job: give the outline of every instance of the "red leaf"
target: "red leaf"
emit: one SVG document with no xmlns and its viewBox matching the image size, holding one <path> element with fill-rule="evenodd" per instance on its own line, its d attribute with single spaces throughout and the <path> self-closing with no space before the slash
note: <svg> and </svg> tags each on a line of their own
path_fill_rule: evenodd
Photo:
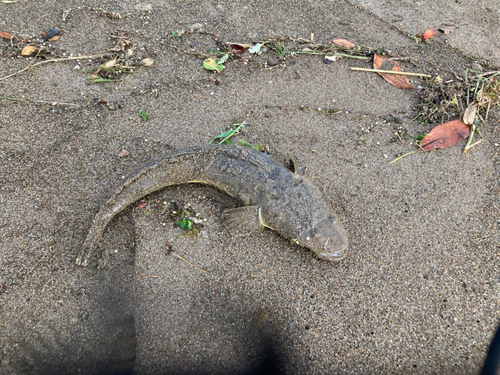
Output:
<svg viewBox="0 0 500 375">
<path fill-rule="evenodd" d="M 9 40 L 12 39 L 12 36 L 9 34 L 5 32 L 0 32 L 0 36 L 4 38 Z"/>
<path fill-rule="evenodd" d="M 234 43 L 229 42 L 225 43 L 225 46 L 232 48 L 236 53 L 240 54 L 244 54 L 246 49 L 252 47 L 252 45 L 248 44 Z"/>
<path fill-rule="evenodd" d="M 433 37 L 435 33 L 434 28 L 433 28 L 426 30 L 424 34 L 422 35 L 422 39 L 425 40 L 429 39 Z"/>
<path fill-rule="evenodd" d="M 135 208 L 137 209 L 141 209 L 147 206 L 147 204 L 149 203 L 145 202 L 140 204 Z"/>
<path fill-rule="evenodd" d="M 356 46 L 355 44 L 347 40 L 343 39 L 334 39 L 333 42 L 336 45 L 343 47 L 351 48 Z"/>
<path fill-rule="evenodd" d="M 417 89 L 411 85 L 407 77 L 403 75 L 399 75 L 387 73 L 377 73 L 381 76 L 388 82 L 392 85 L 399 88 L 406 89 Z M 384 58 L 377 54 L 374 54 L 373 65 L 375 69 L 388 70 L 396 71 L 400 71 L 399 65 L 393 60 Z M 389 64 L 393 67 L 390 69 L 382 67 L 382 65 L 389 65 Z"/>
<path fill-rule="evenodd" d="M 454 145 L 467 138 L 470 132 L 470 127 L 460 120 L 454 120 L 435 127 L 421 140 L 420 145 L 425 151 L 430 151 L 439 148 L 446 148 Z"/>
</svg>

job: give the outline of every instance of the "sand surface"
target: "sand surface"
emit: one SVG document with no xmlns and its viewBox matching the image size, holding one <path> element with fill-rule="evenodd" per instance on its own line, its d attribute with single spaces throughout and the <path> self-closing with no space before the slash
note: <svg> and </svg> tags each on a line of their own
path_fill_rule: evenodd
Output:
<svg viewBox="0 0 500 375">
<path fill-rule="evenodd" d="M 119 39 L 132 42 L 131 58 L 153 58 L 154 64 L 121 77 L 121 82 L 92 83 L 89 77 L 109 56 L 42 64 L 0 82 L 0 96 L 31 101 L 0 100 L 0 322 L 0 374 L 225 374 L 229 373 L 348 374 L 382 373 L 478 374 L 499 320 L 500 296 L 499 110 L 492 108 L 487 123 L 481 127 L 482 143 L 463 155 L 463 144 L 430 153 L 417 152 L 389 165 L 394 158 L 417 149 L 413 138 L 438 124 L 413 121 L 420 98 L 415 90 L 398 90 L 373 73 L 349 71 L 348 67 L 371 67 L 369 61 L 346 58 L 327 65 L 322 56 L 296 55 L 281 59 L 269 49 L 247 61 L 230 61 L 217 77 L 203 69 L 202 54 L 224 42 L 250 43 L 287 36 L 328 44 L 335 38 L 345 38 L 359 45 L 384 49 L 401 58 L 402 69 L 451 80 L 468 69 L 493 72 L 500 63 L 497 0 L 487 0 L 475 5 L 460 1 L 411 2 L 407 1 L 152 1 L 145 3 L 126 1 L 81 2 L 74 0 L 35 2 L 21 0 L 14 4 L 0 3 L 0 30 L 35 40 L 51 27 L 62 30 L 58 40 L 44 44 L 53 53 L 46 58 L 97 54 L 111 50 Z M 111 223 L 101 246 L 102 254 L 86 269 L 74 263 L 98 209 L 127 176 L 171 150 L 207 143 L 212 137 L 245 120 L 248 125 L 235 138 L 263 145 L 276 160 L 285 164 L 292 158 L 307 166 L 306 175 L 320 188 L 348 231 L 350 242 L 347 259 L 335 265 L 318 260 L 312 252 L 267 229 L 241 238 L 229 235 L 220 220 L 221 212 L 240 203 L 214 188 L 196 184 L 171 187 L 150 195 L 144 208 L 130 207 Z M 199 233 L 178 237 L 183 231 L 166 220 L 168 204 L 173 201 L 189 204 L 205 223 Z M 28 63 L 5 39 L 0 40 L 0 78 L 25 68 Z M 429 43 L 416 43 L 406 35 L 453 26 L 451 34 L 436 33 Z M 188 30 L 194 24 L 197 31 L 173 38 L 172 31 Z M 168 242 L 174 252 L 206 273 L 167 252 Z M 151 114 L 147 122 L 139 116 L 140 109 Z M 410 81 L 418 88 L 424 81 L 415 76 Z M 107 100 L 115 110 L 93 100 Z M 298 43 L 287 41 L 282 43 L 292 49 Z M 121 150 L 128 150 L 129 156 L 117 157 Z"/>
</svg>

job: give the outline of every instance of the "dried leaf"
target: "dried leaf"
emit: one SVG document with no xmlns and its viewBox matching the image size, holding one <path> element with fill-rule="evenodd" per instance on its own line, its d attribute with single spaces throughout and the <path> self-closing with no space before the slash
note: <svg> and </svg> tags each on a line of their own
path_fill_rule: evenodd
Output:
<svg viewBox="0 0 500 375">
<path fill-rule="evenodd" d="M 129 152 L 123 149 L 118 155 L 118 157 L 123 158 L 121 157 L 125 157 L 129 155 Z"/>
<path fill-rule="evenodd" d="M 56 35 L 48 39 L 48 41 L 53 42 L 53 41 L 57 41 L 59 37 L 60 36 Z"/>
<path fill-rule="evenodd" d="M 4 38 L 9 40 L 13 38 L 12 37 L 9 33 L 4 32 L 0 32 L 0 36 Z"/>
<path fill-rule="evenodd" d="M 153 65 L 154 61 L 154 60 L 150 58 L 146 58 L 141 61 L 141 63 L 145 66 L 149 66 Z"/>
<path fill-rule="evenodd" d="M 224 45 L 232 49 L 237 53 L 240 54 L 244 54 L 246 49 L 252 47 L 252 45 L 251 44 L 247 44 L 235 43 L 228 42 Z"/>
<path fill-rule="evenodd" d="M 215 71 L 218 73 L 225 67 L 221 64 L 218 64 L 216 60 L 212 58 L 206 58 L 203 63 L 203 67 L 208 70 Z"/>
<path fill-rule="evenodd" d="M 116 58 L 113 60 L 111 60 L 107 62 L 104 65 L 103 63 L 103 67 L 108 68 L 110 68 L 116 66 L 117 59 Z"/>
<path fill-rule="evenodd" d="M 258 54 L 260 51 L 263 45 L 262 43 L 258 43 L 248 49 L 248 52 L 252 54 Z"/>
<path fill-rule="evenodd" d="M 147 204 L 149 203 L 145 202 L 140 204 L 135 208 L 138 209 L 142 209 L 147 206 Z"/>
<path fill-rule="evenodd" d="M 464 113 L 463 117 L 463 121 L 465 124 L 472 125 L 474 121 L 476 115 L 477 109 L 477 105 L 469 105 L 471 106 L 467 107 Z"/>
<path fill-rule="evenodd" d="M 341 56 L 335 55 L 331 56 L 325 56 L 325 58 L 323 59 L 334 62 L 339 60 L 340 58 L 341 60 Z"/>
<path fill-rule="evenodd" d="M 29 56 L 33 54 L 37 49 L 37 47 L 35 46 L 27 46 L 25 47 L 24 47 L 21 53 L 22 56 Z"/>
<path fill-rule="evenodd" d="M 446 148 L 454 145 L 467 138 L 470 132 L 470 127 L 460 120 L 454 120 L 435 127 L 421 140 L 420 145 L 425 151 L 430 151 L 439 148 Z"/>
<path fill-rule="evenodd" d="M 334 39 L 333 42 L 336 45 L 348 48 L 351 48 L 356 46 L 355 44 L 347 40 L 343 39 Z"/>
<path fill-rule="evenodd" d="M 407 77 L 403 75 L 399 75 L 387 73 L 377 73 L 381 76 L 388 82 L 392 85 L 399 88 L 404 89 L 417 89 L 411 85 Z M 389 70 L 396 71 L 400 71 L 399 65 L 393 60 L 384 58 L 378 54 L 374 54 L 373 65 L 374 69 Z M 384 63 L 387 65 L 391 64 L 392 68 L 390 69 L 383 67 Z"/>
<path fill-rule="evenodd" d="M 443 28 L 441 28 L 438 30 L 442 32 L 446 35 L 450 34 L 454 29 L 453 27 L 447 27 Z"/>
<path fill-rule="evenodd" d="M 434 36 L 435 32 L 433 28 L 426 30 L 422 36 L 422 39 L 425 40 L 432 38 Z"/>
</svg>

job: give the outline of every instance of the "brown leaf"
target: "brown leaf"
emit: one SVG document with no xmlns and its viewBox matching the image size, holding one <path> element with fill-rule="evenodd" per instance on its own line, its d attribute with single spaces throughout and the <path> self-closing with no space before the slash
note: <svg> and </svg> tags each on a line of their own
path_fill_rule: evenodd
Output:
<svg viewBox="0 0 500 375">
<path fill-rule="evenodd" d="M 21 52 L 21 55 L 24 56 L 29 56 L 33 54 L 37 49 L 37 47 L 35 46 L 25 46 Z"/>
<path fill-rule="evenodd" d="M 56 35 L 48 39 L 48 41 L 53 42 L 53 41 L 57 41 L 59 37 L 60 36 Z"/>
<path fill-rule="evenodd" d="M 351 48 L 356 46 L 355 44 L 347 40 L 343 39 L 334 39 L 333 42 L 336 45 L 344 47 Z"/>
<path fill-rule="evenodd" d="M 441 28 L 438 30 L 442 32 L 446 35 L 450 34 L 454 29 L 453 27 L 447 27 L 443 28 Z"/>
<path fill-rule="evenodd" d="M 393 86 L 403 89 L 417 89 L 411 85 L 407 77 L 403 75 L 392 74 L 388 73 L 377 73 Z M 389 70 L 396 71 L 400 71 L 399 65 L 393 60 L 384 58 L 378 54 L 374 54 L 373 65 L 374 69 Z M 382 65 L 386 65 L 385 67 Z M 388 67 L 386 66 L 391 65 Z"/>
<path fill-rule="evenodd" d="M 470 127 L 460 120 L 454 120 L 435 127 L 421 140 L 420 145 L 425 151 L 430 151 L 439 148 L 446 148 L 454 145 L 467 138 L 470 132 Z"/>
<path fill-rule="evenodd" d="M 140 204 L 135 208 L 137 209 L 141 209 L 147 206 L 147 204 L 149 203 L 145 202 Z"/>
<path fill-rule="evenodd" d="M 115 57 L 115 59 L 108 61 L 104 64 L 103 63 L 103 67 L 108 68 L 110 68 L 116 66 L 117 59 Z"/>
<path fill-rule="evenodd" d="M 472 125 L 474 121 L 476 115 L 477 109 L 477 105 L 469 105 L 471 106 L 467 107 L 463 115 L 463 121 L 465 124 Z"/>
<path fill-rule="evenodd" d="M 153 65 L 154 61 L 154 60 L 150 58 L 146 58 L 141 61 L 141 63 L 145 66 L 149 66 Z"/>
<path fill-rule="evenodd" d="M 118 155 L 118 157 L 125 157 L 129 155 L 129 152 L 123 149 Z"/>
<path fill-rule="evenodd" d="M 12 36 L 9 34 L 5 32 L 0 32 L 0 36 L 4 38 L 9 40 L 12 39 Z"/>
</svg>

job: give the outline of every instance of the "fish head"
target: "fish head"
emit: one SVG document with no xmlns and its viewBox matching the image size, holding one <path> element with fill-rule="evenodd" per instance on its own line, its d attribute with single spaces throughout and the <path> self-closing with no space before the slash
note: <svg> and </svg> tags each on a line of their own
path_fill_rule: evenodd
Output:
<svg viewBox="0 0 500 375">
<path fill-rule="evenodd" d="M 315 252 L 319 259 L 331 262 L 337 262 L 345 258 L 348 244 L 348 236 L 343 226 L 333 212 L 327 212 L 324 216 L 313 220 L 309 229 L 305 230 L 297 237 L 297 241 L 299 244 L 308 248 Z"/>
</svg>

